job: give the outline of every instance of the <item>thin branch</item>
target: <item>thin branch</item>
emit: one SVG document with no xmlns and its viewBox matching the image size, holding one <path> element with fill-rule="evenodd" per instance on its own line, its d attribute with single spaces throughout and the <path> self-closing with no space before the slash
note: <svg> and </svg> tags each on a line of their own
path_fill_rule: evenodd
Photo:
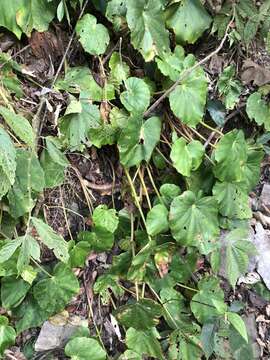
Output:
<svg viewBox="0 0 270 360">
<path fill-rule="evenodd" d="M 198 67 L 206 62 L 215 55 L 222 49 L 225 42 L 228 36 L 228 32 L 234 20 L 234 17 L 229 23 L 226 29 L 225 35 L 224 36 L 218 47 L 204 58 L 195 64 L 195 65 L 188 69 L 183 72 L 179 78 L 170 88 L 166 90 L 164 94 L 159 97 L 146 111 L 143 116 L 146 117 L 164 100 L 174 89 Z"/>
</svg>

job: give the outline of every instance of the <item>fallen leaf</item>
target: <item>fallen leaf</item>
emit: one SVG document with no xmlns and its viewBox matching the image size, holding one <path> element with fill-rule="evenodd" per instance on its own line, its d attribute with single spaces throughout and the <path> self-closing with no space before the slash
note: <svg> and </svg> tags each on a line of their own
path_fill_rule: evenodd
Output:
<svg viewBox="0 0 270 360">
<path fill-rule="evenodd" d="M 244 84 L 249 84 L 253 82 L 254 85 L 262 86 L 270 82 L 270 70 L 267 69 L 257 64 L 251 60 L 247 60 L 243 62 L 242 70 L 241 79 Z"/>
</svg>

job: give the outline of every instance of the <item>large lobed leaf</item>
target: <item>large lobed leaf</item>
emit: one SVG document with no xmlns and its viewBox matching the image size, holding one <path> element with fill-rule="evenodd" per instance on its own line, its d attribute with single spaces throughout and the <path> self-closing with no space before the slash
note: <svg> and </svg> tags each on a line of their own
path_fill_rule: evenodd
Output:
<svg viewBox="0 0 270 360">
<path fill-rule="evenodd" d="M 89 14 L 85 14 L 78 22 L 76 26 L 76 32 L 79 37 L 79 41 L 80 41 L 85 51 L 93 55 L 100 55 L 105 52 L 110 40 L 109 34 L 107 28 L 103 25 L 97 23 L 97 19 L 93 15 Z"/>
<path fill-rule="evenodd" d="M 120 135 L 118 142 L 118 147 L 120 155 L 120 161 L 124 166 L 129 167 L 140 164 L 142 160 L 149 161 L 151 157 L 153 151 L 160 138 L 161 127 L 161 123 L 160 118 L 156 117 L 152 117 L 143 122 L 142 115 L 134 115 L 129 118 L 126 128 L 123 129 Z"/>
<path fill-rule="evenodd" d="M 58 235 L 51 227 L 38 218 L 32 217 L 31 220 L 37 231 L 39 235 L 42 242 L 50 249 L 52 249 L 56 257 L 60 260 L 64 262 L 67 262 L 69 258 L 68 249 L 68 245 L 67 243 L 62 236 Z"/>
<path fill-rule="evenodd" d="M 158 54 L 162 54 L 164 51 L 169 53 L 169 33 L 165 28 L 164 19 L 163 4 L 161 0 L 138 0 L 134 1 L 126 1 L 127 10 L 126 19 L 131 32 L 131 42 L 135 48 L 140 51 L 146 61 L 150 61 Z"/>
<path fill-rule="evenodd" d="M 171 203 L 169 219 L 170 227 L 173 237 L 182 245 L 197 246 L 202 253 L 206 254 L 212 250 L 215 245 L 215 240 L 219 232 L 219 227 L 217 215 L 218 212 L 216 200 L 212 197 L 201 197 L 190 191 L 185 191 L 183 194 L 175 198 Z"/>
<path fill-rule="evenodd" d="M 200 142 L 196 140 L 192 140 L 188 145 L 187 142 L 184 138 L 178 138 L 173 144 L 171 150 L 170 156 L 173 162 L 173 164 L 177 171 L 184 176 L 190 176 L 191 171 L 198 169 L 202 161 L 203 157 L 205 151 L 203 146 Z"/>
<path fill-rule="evenodd" d="M 175 32 L 177 43 L 189 43 L 193 44 L 203 33 L 207 29 L 208 29 L 211 23 L 211 18 L 199 0 L 181 0 L 183 1 L 172 2 L 172 5 L 167 8 L 166 13 L 166 25 Z"/>
</svg>

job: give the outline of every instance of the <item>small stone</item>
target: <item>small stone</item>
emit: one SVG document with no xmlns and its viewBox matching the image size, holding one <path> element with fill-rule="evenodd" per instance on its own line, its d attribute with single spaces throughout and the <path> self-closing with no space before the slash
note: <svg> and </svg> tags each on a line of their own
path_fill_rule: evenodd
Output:
<svg viewBox="0 0 270 360">
<path fill-rule="evenodd" d="M 43 324 L 37 340 L 35 344 L 35 350 L 36 352 L 52 350 L 58 348 L 63 348 L 70 338 L 75 332 L 78 328 L 85 325 L 83 320 L 77 316 L 70 319 L 65 322 L 59 321 L 54 321 L 48 320 Z"/>
<path fill-rule="evenodd" d="M 270 184 L 264 184 L 260 197 L 260 201 L 262 205 L 263 204 L 268 207 L 270 207 Z"/>
</svg>

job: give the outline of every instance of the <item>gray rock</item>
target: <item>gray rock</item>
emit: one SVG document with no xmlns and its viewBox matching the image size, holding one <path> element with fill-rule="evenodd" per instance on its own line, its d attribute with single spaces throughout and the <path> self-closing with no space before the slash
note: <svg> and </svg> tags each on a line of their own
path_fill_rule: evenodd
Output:
<svg viewBox="0 0 270 360">
<path fill-rule="evenodd" d="M 254 259 L 252 259 L 253 265 L 255 260 L 258 274 L 259 273 L 268 289 L 270 290 L 270 231 L 264 229 L 261 223 L 257 222 L 257 223 L 255 227 L 255 234 L 252 240 L 257 250 L 257 254 Z"/>
<path fill-rule="evenodd" d="M 77 329 L 84 324 L 84 320 L 81 319 L 77 316 L 72 318 L 68 320 L 64 323 L 63 322 L 57 323 L 52 322 L 49 320 L 43 324 L 37 340 L 35 344 L 35 351 L 37 352 L 50 350 L 58 348 L 63 348 L 67 342 Z"/>
<path fill-rule="evenodd" d="M 260 203 L 266 205 L 264 206 L 270 207 L 270 184 L 264 184 L 261 194 L 259 200 L 260 198 Z"/>
</svg>

